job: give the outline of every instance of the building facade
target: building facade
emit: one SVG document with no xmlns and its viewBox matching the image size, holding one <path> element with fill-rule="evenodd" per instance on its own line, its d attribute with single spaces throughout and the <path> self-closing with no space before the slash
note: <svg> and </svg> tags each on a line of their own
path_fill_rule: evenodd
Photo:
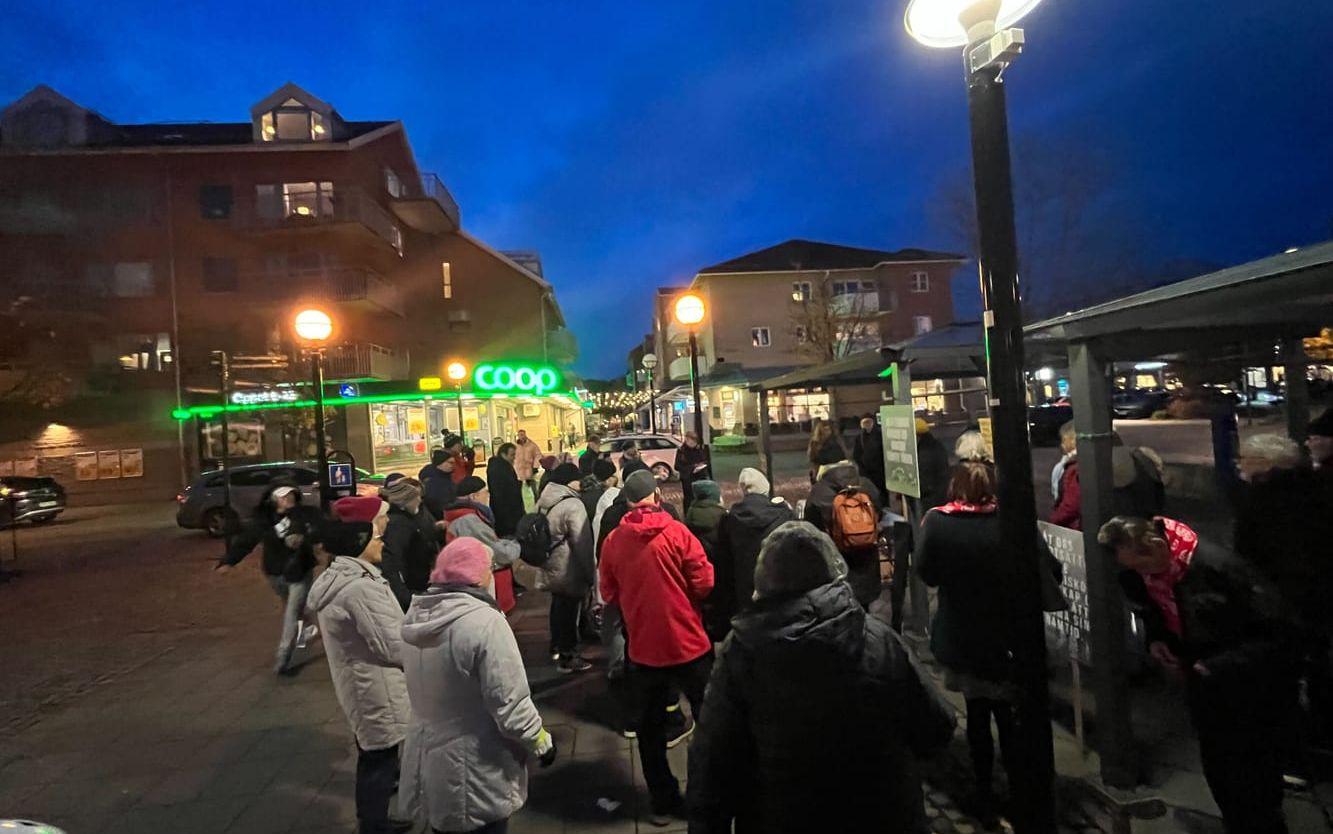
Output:
<svg viewBox="0 0 1333 834">
<path fill-rule="evenodd" d="M 802 366 L 830 361 L 848 354 L 902 341 L 954 321 L 951 279 L 965 260 L 962 256 L 919 249 L 884 251 L 802 240 L 791 240 L 699 270 L 688 289 L 702 296 L 707 312 L 697 334 L 706 423 L 712 432 L 752 432 L 758 421 L 756 397 L 745 389 L 748 384 Z M 676 425 L 692 425 L 692 399 L 688 393 L 689 369 L 688 331 L 673 320 L 674 299 L 687 288 L 659 288 L 655 301 L 654 336 L 659 357 L 658 386 L 668 392 L 665 417 Z M 835 391 L 820 390 L 777 392 L 770 398 L 770 418 L 779 428 L 837 416 L 846 418 L 878 406 L 882 399 L 880 391 L 851 386 Z"/>
<path fill-rule="evenodd" d="M 455 358 L 470 366 L 508 360 L 564 367 L 576 353 L 549 281 L 462 230 L 459 207 L 438 176 L 420 171 L 400 121 L 347 121 L 328 103 L 289 83 L 254 104 L 245 122 L 118 124 L 42 86 L 0 111 L 0 325 L 0 390 L 11 418 L 0 430 L 0 471 L 36 468 L 96 497 L 141 492 L 154 495 L 221 457 L 221 430 L 217 422 L 197 418 L 178 426 L 172 411 L 222 399 L 215 355 L 270 357 L 271 369 L 238 367 L 231 380 L 232 405 L 287 397 L 309 377 L 289 322 L 296 309 L 313 304 L 329 311 L 336 325 L 323 359 L 331 394 L 342 384 L 382 384 L 415 391 L 419 378 L 441 376 L 444 363 Z M 330 414 L 332 442 L 366 464 L 410 464 L 429 455 L 429 431 L 458 423 L 457 417 L 419 420 L 379 403 Z M 230 452 L 239 460 L 305 458 L 313 447 L 310 409 L 277 409 L 237 416 L 230 428 Z M 142 450 L 142 479 L 85 478 L 76 458 L 115 451 L 106 445 Z M 512 433 L 518 422 L 479 402 L 461 427 L 487 440 Z M 544 406 L 529 426 L 545 443 L 565 434 L 571 419 Z M 56 425 L 61 442 L 46 442 Z"/>
</svg>

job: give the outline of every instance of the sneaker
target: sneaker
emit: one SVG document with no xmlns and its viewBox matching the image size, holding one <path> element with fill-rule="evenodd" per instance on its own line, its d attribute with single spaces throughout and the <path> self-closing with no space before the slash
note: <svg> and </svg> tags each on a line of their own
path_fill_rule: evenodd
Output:
<svg viewBox="0 0 1333 834">
<path fill-rule="evenodd" d="M 580 656 L 576 654 L 567 656 L 560 656 L 557 662 L 557 670 L 562 674 L 569 674 L 585 672 L 592 668 L 592 664 Z"/>
<path fill-rule="evenodd" d="M 665 827 L 685 818 L 685 806 L 683 800 L 678 796 L 664 807 L 653 806 L 648 817 L 648 822 L 654 827 Z"/>
<path fill-rule="evenodd" d="M 667 724 L 666 745 L 669 749 L 675 747 L 689 739 L 695 728 L 695 722 L 677 708 L 669 714 Z"/>
</svg>

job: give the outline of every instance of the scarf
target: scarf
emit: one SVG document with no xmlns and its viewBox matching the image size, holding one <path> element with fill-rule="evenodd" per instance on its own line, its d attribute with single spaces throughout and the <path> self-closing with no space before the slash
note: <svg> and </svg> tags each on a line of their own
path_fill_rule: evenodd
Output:
<svg viewBox="0 0 1333 834">
<path fill-rule="evenodd" d="M 1179 521 L 1163 518 L 1166 539 L 1172 559 L 1164 570 L 1156 573 L 1141 573 L 1148 595 L 1161 611 L 1167 628 L 1178 636 L 1182 636 L 1182 623 L 1174 590 L 1187 571 L 1198 545 L 1198 536 L 1192 529 Z"/>
<path fill-rule="evenodd" d="M 947 515 L 962 514 L 991 514 L 997 511 L 998 505 L 995 501 L 979 504 L 975 504 L 959 501 L 951 501 L 943 505 L 931 509 Z"/>
</svg>

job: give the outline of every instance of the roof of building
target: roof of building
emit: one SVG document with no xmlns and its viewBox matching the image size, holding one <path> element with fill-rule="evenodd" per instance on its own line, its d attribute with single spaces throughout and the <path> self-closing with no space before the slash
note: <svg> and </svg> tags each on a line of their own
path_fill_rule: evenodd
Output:
<svg viewBox="0 0 1333 834">
<path fill-rule="evenodd" d="M 197 123 L 173 123 L 119 124 L 113 125 L 114 133 L 104 139 L 88 141 L 88 147 L 212 146 L 251 145 L 255 144 L 251 122 L 223 123 L 201 122 Z M 353 139 L 391 125 L 393 121 L 345 121 L 348 133 L 347 139 Z"/>
<path fill-rule="evenodd" d="M 794 239 L 701 269 L 698 274 L 750 273 L 873 268 L 882 263 L 903 263 L 937 261 L 964 261 L 966 256 L 916 248 L 908 248 L 892 251 L 861 248 L 808 240 Z"/>
</svg>

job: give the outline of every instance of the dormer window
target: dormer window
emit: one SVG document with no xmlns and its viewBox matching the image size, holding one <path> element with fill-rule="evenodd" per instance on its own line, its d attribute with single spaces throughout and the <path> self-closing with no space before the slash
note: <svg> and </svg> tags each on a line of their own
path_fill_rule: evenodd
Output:
<svg viewBox="0 0 1333 834">
<path fill-rule="evenodd" d="M 273 109 L 262 114 L 260 130 L 262 140 L 266 142 L 294 142 L 323 141 L 329 138 L 328 124 L 324 115 L 294 98 L 289 98 Z"/>
</svg>

